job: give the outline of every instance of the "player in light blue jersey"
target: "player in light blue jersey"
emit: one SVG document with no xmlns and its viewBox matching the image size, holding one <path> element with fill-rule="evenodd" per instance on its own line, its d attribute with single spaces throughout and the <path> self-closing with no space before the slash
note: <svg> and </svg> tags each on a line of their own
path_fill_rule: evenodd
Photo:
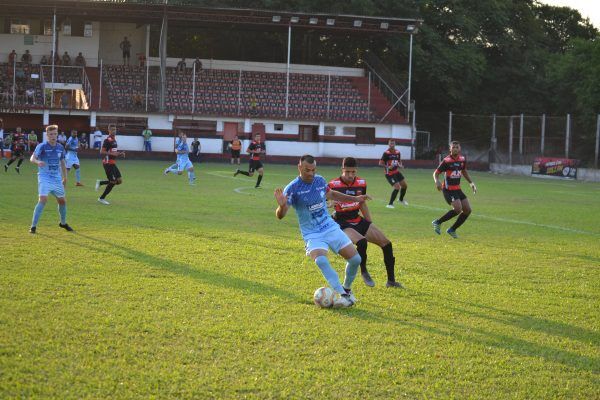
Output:
<svg viewBox="0 0 600 400">
<path fill-rule="evenodd" d="M 188 179 L 190 185 L 195 185 L 196 174 L 195 176 L 193 165 L 189 158 L 189 153 L 190 151 L 189 146 L 187 143 L 187 135 L 181 131 L 179 133 L 179 137 L 175 145 L 175 151 L 177 155 L 176 163 L 165 169 L 163 173 L 166 175 L 170 173 L 181 175 L 185 169 L 188 173 Z"/>
<path fill-rule="evenodd" d="M 67 175 L 65 159 L 65 149 L 61 144 L 57 143 L 58 131 L 58 125 L 49 125 L 46 129 L 46 141 L 37 145 L 35 150 L 32 155 L 30 161 L 38 166 L 38 187 L 39 199 L 34 211 L 30 233 L 35 234 L 38 222 L 47 201 L 49 193 L 53 195 L 57 198 L 60 219 L 59 227 L 69 231 L 74 231 L 66 222 L 66 205 L 64 185 L 66 184 Z"/>
<path fill-rule="evenodd" d="M 342 307 L 349 307 L 355 304 L 356 299 L 351 289 L 352 284 L 357 274 L 361 259 L 352 242 L 327 212 L 327 200 L 362 203 L 371 198 L 367 195 L 353 196 L 330 190 L 326 181 L 322 176 L 316 174 L 316 161 L 312 155 L 303 155 L 298 164 L 299 176 L 287 185 L 285 189 L 277 188 L 274 193 L 278 206 L 276 210 L 276 215 L 278 219 L 284 218 L 290 206 L 295 209 L 300 227 L 301 233 L 306 245 L 306 252 L 315 262 L 330 285 L 338 294 L 333 306 Z M 337 273 L 332 267 L 327 257 L 328 248 L 342 256 L 347 261 L 343 286 Z"/>
<path fill-rule="evenodd" d="M 78 157 L 79 144 L 79 140 L 77 136 L 77 130 L 73 129 L 69 138 L 66 142 L 65 146 L 67 151 L 65 160 L 66 164 L 67 174 L 71 168 L 75 169 L 76 182 L 76 186 L 84 186 L 80 181 L 81 180 L 80 173 L 80 163 Z"/>
</svg>

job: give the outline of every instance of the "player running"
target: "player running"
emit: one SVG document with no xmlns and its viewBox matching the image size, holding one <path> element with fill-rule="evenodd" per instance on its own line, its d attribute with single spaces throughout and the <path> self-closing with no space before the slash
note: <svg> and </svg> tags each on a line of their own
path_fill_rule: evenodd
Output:
<svg viewBox="0 0 600 400">
<path fill-rule="evenodd" d="M 392 244 L 383 233 L 373 224 L 370 212 L 366 202 L 361 203 L 356 201 L 350 202 L 336 201 L 334 205 L 335 210 L 332 217 L 355 245 L 361 258 L 361 275 L 366 285 L 371 287 L 376 286 L 366 267 L 367 259 L 367 242 L 376 243 L 382 250 L 388 279 L 385 287 L 392 287 L 403 288 L 402 283 L 395 281 L 395 259 Z M 330 181 L 328 185 L 331 190 L 354 196 L 367 194 L 367 185 L 366 180 L 357 176 L 357 160 L 352 157 L 345 157 L 342 162 L 342 172 L 341 176 Z"/>
<path fill-rule="evenodd" d="M 388 143 L 388 149 L 383 154 L 379 162 L 379 165 L 384 167 L 386 178 L 390 184 L 394 189 L 392 192 L 389 203 L 386 207 L 389 208 L 395 208 L 393 204 L 400 190 L 399 202 L 408 207 L 408 202 L 404 200 L 407 189 L 407 184 L 405 179 L 399 169 L 404 167 L 401 160 L 401 153 L 395 149 L 395 139 L 390 139 Z"/>
<path fill-rule="evenodd" d="M 54 195 L 57 199 L 60 218 L 59 227 L 69 231 L 74 231 L 66 222 L 66 213 L 67 215 L 64 185 L 66 184 L 67 176 L 65 157 L 65 149 L 61 144 L 57 143 L 58 129 L 58 125 L 49 125 L 46 129 L 46 141 L 38 145 L 32 155 L 30 161 L 38 166 L 38 188 L 39 200 L 34 210 L 31 228 L 29 232 L 32 234 L 36 233 L 37 225 L 46 204 L 49 194 Z"/>
<path fill-rule="evenodd" d="M 116 164 L 116 159 L 120 156 L 124 158 L 126 153 L 122 151 L 118 151 L 118 147 L 116 139 L 116 126 L 112 125 L 108 125 L 108 136 L 104 141 L 101 148 L 100 153 L 103 157 L 102 162 L 108 180 L 103 180 L 97 179 L 95 189 L 97 192 L 102 185 L 107 185 L 103 193 L 97 200 L 102 204 L 107 205 L 111 204 L 104 198 L 110 193 L 114 186 L 122 184 L 122 176 Z"/>
<path fill-rule="evenodd" d="M 84 186 L 80 181 L 81 180 L 80 173 L 80 163 L 78 157 L 78 151 L 80 146 L 78 137 L 77 136 L 77 130 L 72 129 L 70 136 L 65 145 L 67 153 L 66 156 L 66 161 L 67 175 L 71 168 L 75 169 L 76 182 L 76 186 Z"/>
<path fill-rule="evenodd" d="M 274 194 L 278 204 L 276 215 L 278 219 L 284 218 L 290 206 L 295 209 L 303 238 L 305 242 L 306 252 L 314 261 L 331 287 L 338 293 L 334 306 L 339 307 L 350 307 L 357 301 L 350 288 L 356 276 L 361 259 L 350 239 L 344 233 L 327 212 L 327 199 L 340 201 L 364 203 L 370 197 L 366 195 L 352 196 L 330 190 L 324 178 L 316 173 L 316 161 L 312 155 L 303 155 L 298 164 L 299 175 L 283 189 L 279 188 L 275 189 Z M 347 261 L 343 286 L 337 273 L 331 266 L 327 256 L 328 248 L 342 256 Z"/>
<path fill-rule="evenodd" d="M 450 154 L 445 157 L 434 172 L 433 177 L 437 190 L 442 192 L 447 203 L 454 208 L 449 211 L 440 218 L 432 221 L 432 223 L 435 233 L 440 234 L 441 224 L 453 218 L 458 214 L 458 219 L 446 232 L 455 239 L 458 237 L 456 231 L 466 220 L 472 211 L 468 200 L 466 196 L 462 191 L 460 187 L 460 180 L 463 175 L 468 182 L 475 195 L 477 191 L 476 185 L 470 177 L 466 169 L 466 158 L 460 154 L 461 148 L 459 141 L 453 141 L 450 145 Z M 445 178 L 443 184 L 438 180 L 438 176 L 444 172 Z"/>
<path fill-rule="evenodd" d="M 188 173 L 188 179 L 190 185 L 195 185 L 196 174 L 195 176 L 193 165 L 189 158 L 189 146 L 187 143 L 187 135 L 180 131 L 178 139 L 176 143 L 175 150 L 177 157 L 176 163 L 165 169 L 163 173 L 166 175 L 170 173 L 181 175 L 185 169 Z"/>
<path fill-rule="evenodd" d="M 255 188 L 259 188 L 263 177 L 264 170 L 262 162 L 260 161 L 261 157 L 260 158 L 261 154 L 266 154 L 266 145 L 261 142 L 261 135 L 256 133 L 255 139 L 249 146 L 246 151 L 250 154 L 249 168 L 248 171 L 243 171 L 238 168 L 234 174 L 234 177 L 240 174 L 252 177 L 255 171 L 258 171 L 259 175 L 256 183 Z"/>
<path fill-rule="evenodd" d="M 25 146 L 25 137 L 20 127 L 17 127 L 15 132 L 12 138 L 11 151 L 11 156 L 8 162 L 4 166 L 5 172 L 8 172 L 8 168 L 14 161 L 18 160 L 17 165 L 15 169 L 18 174 L 20 174 L 20 168 L 24 160 Z"/>
</svg>

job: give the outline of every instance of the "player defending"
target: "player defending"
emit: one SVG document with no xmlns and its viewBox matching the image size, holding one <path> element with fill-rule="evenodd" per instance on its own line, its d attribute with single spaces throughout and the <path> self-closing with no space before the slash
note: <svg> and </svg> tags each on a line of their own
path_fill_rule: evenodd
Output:
<svg viewBox="0 0 600 400">
<path fill-rule="evenodd" d="M 67 176 L 65 158 L 65 150 L 61 144 L 57 143 L 58 129 L 58 125 L 49 125 L 46 129 L 46 133 L 47 141 L 38 145 L 32 155 L 30 161 L 38 166 L 38 186 L 39 200 L 34 210 L 32 224 L 30 230 L 31 235 L 36 233 L 37 225 L 47 201 L 49 193 L 53 195 L 57 198 L 60 219 L 59 227 L 69 231 L 74 231 L 66 222 L 66 213 L 67 215 L 64 185 L 65 187 Z"/>
<path fill-rule="evenodd" d="M 260 133 L 255 135 L 255 140 L 251 143 L 246 151 L 250 154 L 249 169 L 248 171 L 242 171 L 238 168 L 234 174 L 234 177 L 241 174 L 252 177 L 255 171 L 258 171 L 259 174 L 255 188 L 259 188 L 263 177 L 264 170 L 263 165 L 260 159 L 261 154 L 266 154 L 266 147 L 264 143 L 261 143 L 261 137 Z"/>
<path fill-rule="evenodd" d="M 79 140 L 77 136 L 77 130 L 72 130 L 69 138 L 66 143 L 66 148 L 67 152 L 66 157 L 66 162 L 67 174 L 71 168 L 75 169 L 76 182 L 76 186 L 83 186 L 80 181 L 80 163 L 78 157 L 79 144 Z"/>
<path fill-rule="evenodd" d="M 11 156 L 8 162 L 4 166 L 5 172 L 8 172 L 8 168 L 14 161 L 18 160 L 17 165 L 15 169 L 18 174 L 20 174 L 20 168 L 22 164 L 24 159 L 25 147 L 25 140 L 24 135 L 20 127 L 17 127 L 15 134 L 13 135 L 11 147 Z"/>
<path fill-rule="evenodd" d="M 164 170 L 164 175 L 171 173 L 181 175 L 185 169 L 188 173 L 188 179 L 190 185 L 195 185 L 196 174 L 195 176 L 193 165 L 189 158 L 189 146 L 187 143 L 187 135 L 181 131 L 179 138 L 176 144 L 175 151 L 177 155 L 176 163 Z"/>
<path fill-rule="evenodd" d="M 404 200 L 407 189 L 406 181 L 399 169 L 404 167 L 401 160 L 401 153 L 395 149 L 395 141 L 391 138 L 388 143 L 388 149 L 383 154 L 379 162 L 379 165 L 385 168 L 385 172 L 386 178 L 390 184 L 394 189 L 392 192 L 389 203 L 386 207 L 389 208 L 395 208 L 393 204 L 400 190 L 399 202 L 408 207 L 408 202 Z"/>
<path fill-rule="evenodd" d="M 433 177 L 437 190 L 442 192 L 447 203 L 454 208 L 440 218 L 431 222 L 435 231 L 439 236 L 441 228 L 441 224 L 453 218 L 458 215 L 458 219 L 446 232 L 455 239 L 458 237 L 456 231 L 466 220 L 471 212 L 471 207 L 467 198 L 460 188 L 460 180 L 463 175 L 469 183 L 474 195 L 477 191 L 476 185 L 470 177 L 466 169 L 466 158 L 460 154 L 461 149 L 459 141 L 453 141 L 450 145 L 450 154 L 444 158 L 433 174 Z M 446 174 L 443 184 L 439 181 L 438 177 L 442 173 Z"/>
<path fill-rule="evenodd" d="M 333 218 L 355 245 L 361 258 L 361 275 L 366 285 L 371 287 L 376 286 L 366 267 L 367 257 L 367 242 L 376 243 L 382 250 L 388 278 L 386 286 L 402 288 L 402 284 L 395 280 L 395 259 L 392 244 L 382 232 L 373 224 L 369 209 L 366 202 L 359 203 L 355 201 L 351 202 L 335 201 Z M 342 160 L 342 175 L 330 181 L 328 185 L 331 190 L 354 196 L 367 194 L 367 181 L 357 176 L 357 160 L 351 156 Z"/>
<path fill-rule="evenodd" d="M 122 151 L 118 151 L 118 147 L 116 139 L 116 126 L 112 125 L 108 125 L 108 136 L 104 141 L 101 148 L 100 153 L 103 157 L 102 162 L 108 180 L 97 180 L 95 187 L 97 192 L 102 185 L 106 185 L 106 188 L 98 200 L 101 204 L 107 205 L 111 204 L 105 200 L 106 196 L 110 193 L 114 186 L 122 184 L 122 176 L 116 164 L 116 159 L 120 156 L 124 158 L 126 153 Z"/>
<path fill-rule="evenodd" d="M 364 203 L 370 197 L 366 195 L 352 196 L 330 190 L 324 178 L 316 173 L 316 161 L 312 155 L 303 155 L 298 164 L 299 176 L 287 185 L 285 189 L 277 188 L 274 193 L 278 206 L 276 210 L 276 215 L 278 219 L 284 218 L 290 205 L 295 209 L 303 238 L 306 245 L 306 252 L 314 261 L 331 287 L 338 293 L 334 306 L 341 307 L 350 307 L 357 301 L 350 288 L 356 276 L 361 259 L 351 241 L 329 215 L 327 211 L 327 199 L 348 202 Z M 344 283 L 341 284 L 337 273 L 331 266 L 327 257 L 327 252 L 329 248 L 347 260 Z"/>
</svg>

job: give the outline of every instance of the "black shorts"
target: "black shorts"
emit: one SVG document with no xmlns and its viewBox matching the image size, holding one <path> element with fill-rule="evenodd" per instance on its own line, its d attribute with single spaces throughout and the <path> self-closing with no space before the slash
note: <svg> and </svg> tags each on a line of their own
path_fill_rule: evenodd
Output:
<svg viewBox="0 0 600 400">
<path fill-rule="evenodd" d="M 130 58 L 130 51 L 128 50 L 123 50 L 123 58 Z"/>
<path fill-rule="evenodd" d="M 460 189 L 458 190 L 451 190 L 443 189 L 443 194 L 446 201 L 449 204 L 456 200 L 461 200 L 461 201 L 467 198 L 467 196 Z"/>
<path fill-rule="evenodd" d="M 115 181 L 120 178 L 121 178 L 121 174 L 116 164 L 103 164 L 107 178 L 110 181 Z"/>
<path fill-rule="evenodd" d="M 249 163 L 249 172 L 253 172 L 259 170 L 257 169 L 263 168 L 263 165 L 261 161 L 259 160 L 253 160 L 251 159 Z"/>
<path fill-rule="evenodd" d="M 239 158 L 240 156 L 240 150 L 231 150 L 231 157 L 234 158 Z"/>
<path fill-rule="evenodd" d="M 344 220 L 336 220 L 336 221 L 342 230 L 344 230 L 348 228 L 352 228 L 353 229 L 363 236 L 366 236 L 368 230 L 371 224 L 372 223 L 368 221 L 363 218 L 361 218 L 361 220 L 357 223 L 351 223 Z"/>
<path fill-rule="evenodd" d="M 397 172 L 392 175 L 387 175 L 386 173 L 386 178 L 390 184 L 391 185 L 393 186 L 396 183 L 398 183 L 404 180 L 405 179 L 404 176 L 399 172 Z"/>
<path fill-rule="evenodd" d="M 11 154 L 11 158 L 23 158 L 24 156 L 24 151 L 21 149 L 13 149 Z"/>
</svg>

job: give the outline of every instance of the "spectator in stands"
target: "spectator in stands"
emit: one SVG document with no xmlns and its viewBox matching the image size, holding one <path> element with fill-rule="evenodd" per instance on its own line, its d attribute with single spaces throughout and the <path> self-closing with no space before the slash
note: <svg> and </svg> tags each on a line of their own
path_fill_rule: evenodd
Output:
<svg viewBox="0 0 600 400">
<path fill-rule="evenodd" d="M 61 132 L 58 136 L 57 141 L 64 146 L 66 144 L 67 138 L 64 132 Z"/>
<path fill-rule="evenodd" d="M 60 101 L 61 106 L 63 109 L 67 109 L 69 106 L 70 101 L 70 97 L 67 92 L 65 90 L 61 96 Z M 59 143 L 60 141 L 60 134 L 59 136 Z"/>
<path fill-rule="evenodd" d="M 0 159 L 4 158 L 4 137 L 3 120 L 4 119 L 0 118 Z"/>
<path fill-rule="evenodd" d="M 26 89 L 26 103 L 28 104 L 35 105 L 35 91 L 33 87 L 30 87 Z"/>
<path fill-rule="evenodd" d="M 192 156 L 194 157 L 195 161 L 199 163 L 200 161 L 201 149 L 201 145 L 200 141 L 196 138 L 195 137 L 192 143 Z"/>
<path fill-rule="evenodd" d="M 138 57 L 139 67 L 143 67 L 142 68 L 146 66 L 146 57 L 144 53 L 138 53 Z"/>
<path fill-rule="evenodd" d="M 75 66 L 84 67 L 86 66 L 86 62 L 81 52 L 79 52 L 78 55 L 75 60 Z"/>
<path fill-rule="evenodd" d="M 49 61 L 48 59 L 49 63 L 55 62 L 54 63 L 54 65 L 61 65 L 61 61 L 59 56 L 52 51 L 51 50 Z"/>
<path fill-rule="evenodd" d="M 146 126 L 142 133 L 144 145 L 143 150 L 146 151 L 151 152 L 152 150 L 151 144 L 152 138 L 152 131 L 148 128 L 150 127 Z"/>
<path fill-rule="evenodd" d="M 25 50 L 27 51 L 22 55 L 21 60 L 22 63 L 29 64 L 32 62 L 32 58 L 30 53 L 29 50 Z"/>
<path fill-rule="evenodd" d="M 231 155 L 231 164 L 233 165 L 235 161 L 239 166 L 240 164 L 240 152 L 242 147 L 242 143 L 240 139 L 239 141 L 238 135 L 235 135 L 232 141 L 229 143 L 228 148 L 230 149 Z"/>
<path fill-rule="evenodd" d="M 9 103 L 11 99 L 12 94 L 12 90 L 9 90 L 9 88 L 7 85 L 0 94 L 0 103 Z"/>
<path fill-rule="evenodd" d="M 14 49 L 13 49 L 11 53 L 8 56 L 8 64 L 11 65 L 15 63 L 16 61 L 17 55 Z"/>
<path fill-rule="evenodd" d="M 66 66 L 69 66 L 71 63 L 71 58 L 67 51 L 65 51 L 62 57 L 62 64 Z"/>
<path fill-rule="evenodd" d="M 26 99 L 25 90 L 22 86 L 18 86 L 17 84 L 16 98 L 16 102 L 19 104 L 24 104 Z"/>
<path fill-rule="evenodd" d="M 92 137 L 94 142 L 93 145 L 93 149 L 99 149 L 101 148 L 102 140 L 103 135 L 99 128 L 96 127 L 92 127 L 93 132 Z"/>
<path fill-rule="evenodd" d="M 252 93 L 250 100 L 250 114 L 254 116 L 255 116 L 258 114 L 257 105 L 257 100 L 255 95 L 253 94 Z"/>
<path fill-rule="evenodd" d="M 138 93 L 135 93 L 132 98 L 133 102 L 134 109 L 142 109 L 143 105 L 143 100 L 142 96 Z"/>
<path fill-rule="evenodd" d="M 46 65 L 48 64 L 48 60 L 46 56 L 47 55 L 43 55 L 40 61 L 41 66 L 42 65 Z"/>
<path fill-rule="evenodd" d="M 195 58 L 194 63 L 196 70 L 196 72 L 198 72 L 202 70 L 202 63 L 198 56 L 197 58 L 196 56 L 196 60 Z"/>
<path fill-rule="evenodd" d="M 186 66 L 185 58 L 183 58 L 178 62 L 177 67 L 177 72 L 185 72 Z"/>
<path fill-rule="evenodd" d="M 81 134 L 80 145 L 81 149 L 88 149 L 89 145 L 86 132 Z"/>
<path fill-rule="evenodd" d="M 126 36 L 125 36 L 123 40 L 120 44 L 119 46 L 122 51 L 123 59 L 123 65 L 129 65 L 131 44 Z"/>
<path fill-rule="evenodd" d="M 34 130 L 31 130 L 28 136 L 27 141 L 30 153 L 31 152 L 33 152 L 38 144 L 38 137 Z"/>
</svg>

